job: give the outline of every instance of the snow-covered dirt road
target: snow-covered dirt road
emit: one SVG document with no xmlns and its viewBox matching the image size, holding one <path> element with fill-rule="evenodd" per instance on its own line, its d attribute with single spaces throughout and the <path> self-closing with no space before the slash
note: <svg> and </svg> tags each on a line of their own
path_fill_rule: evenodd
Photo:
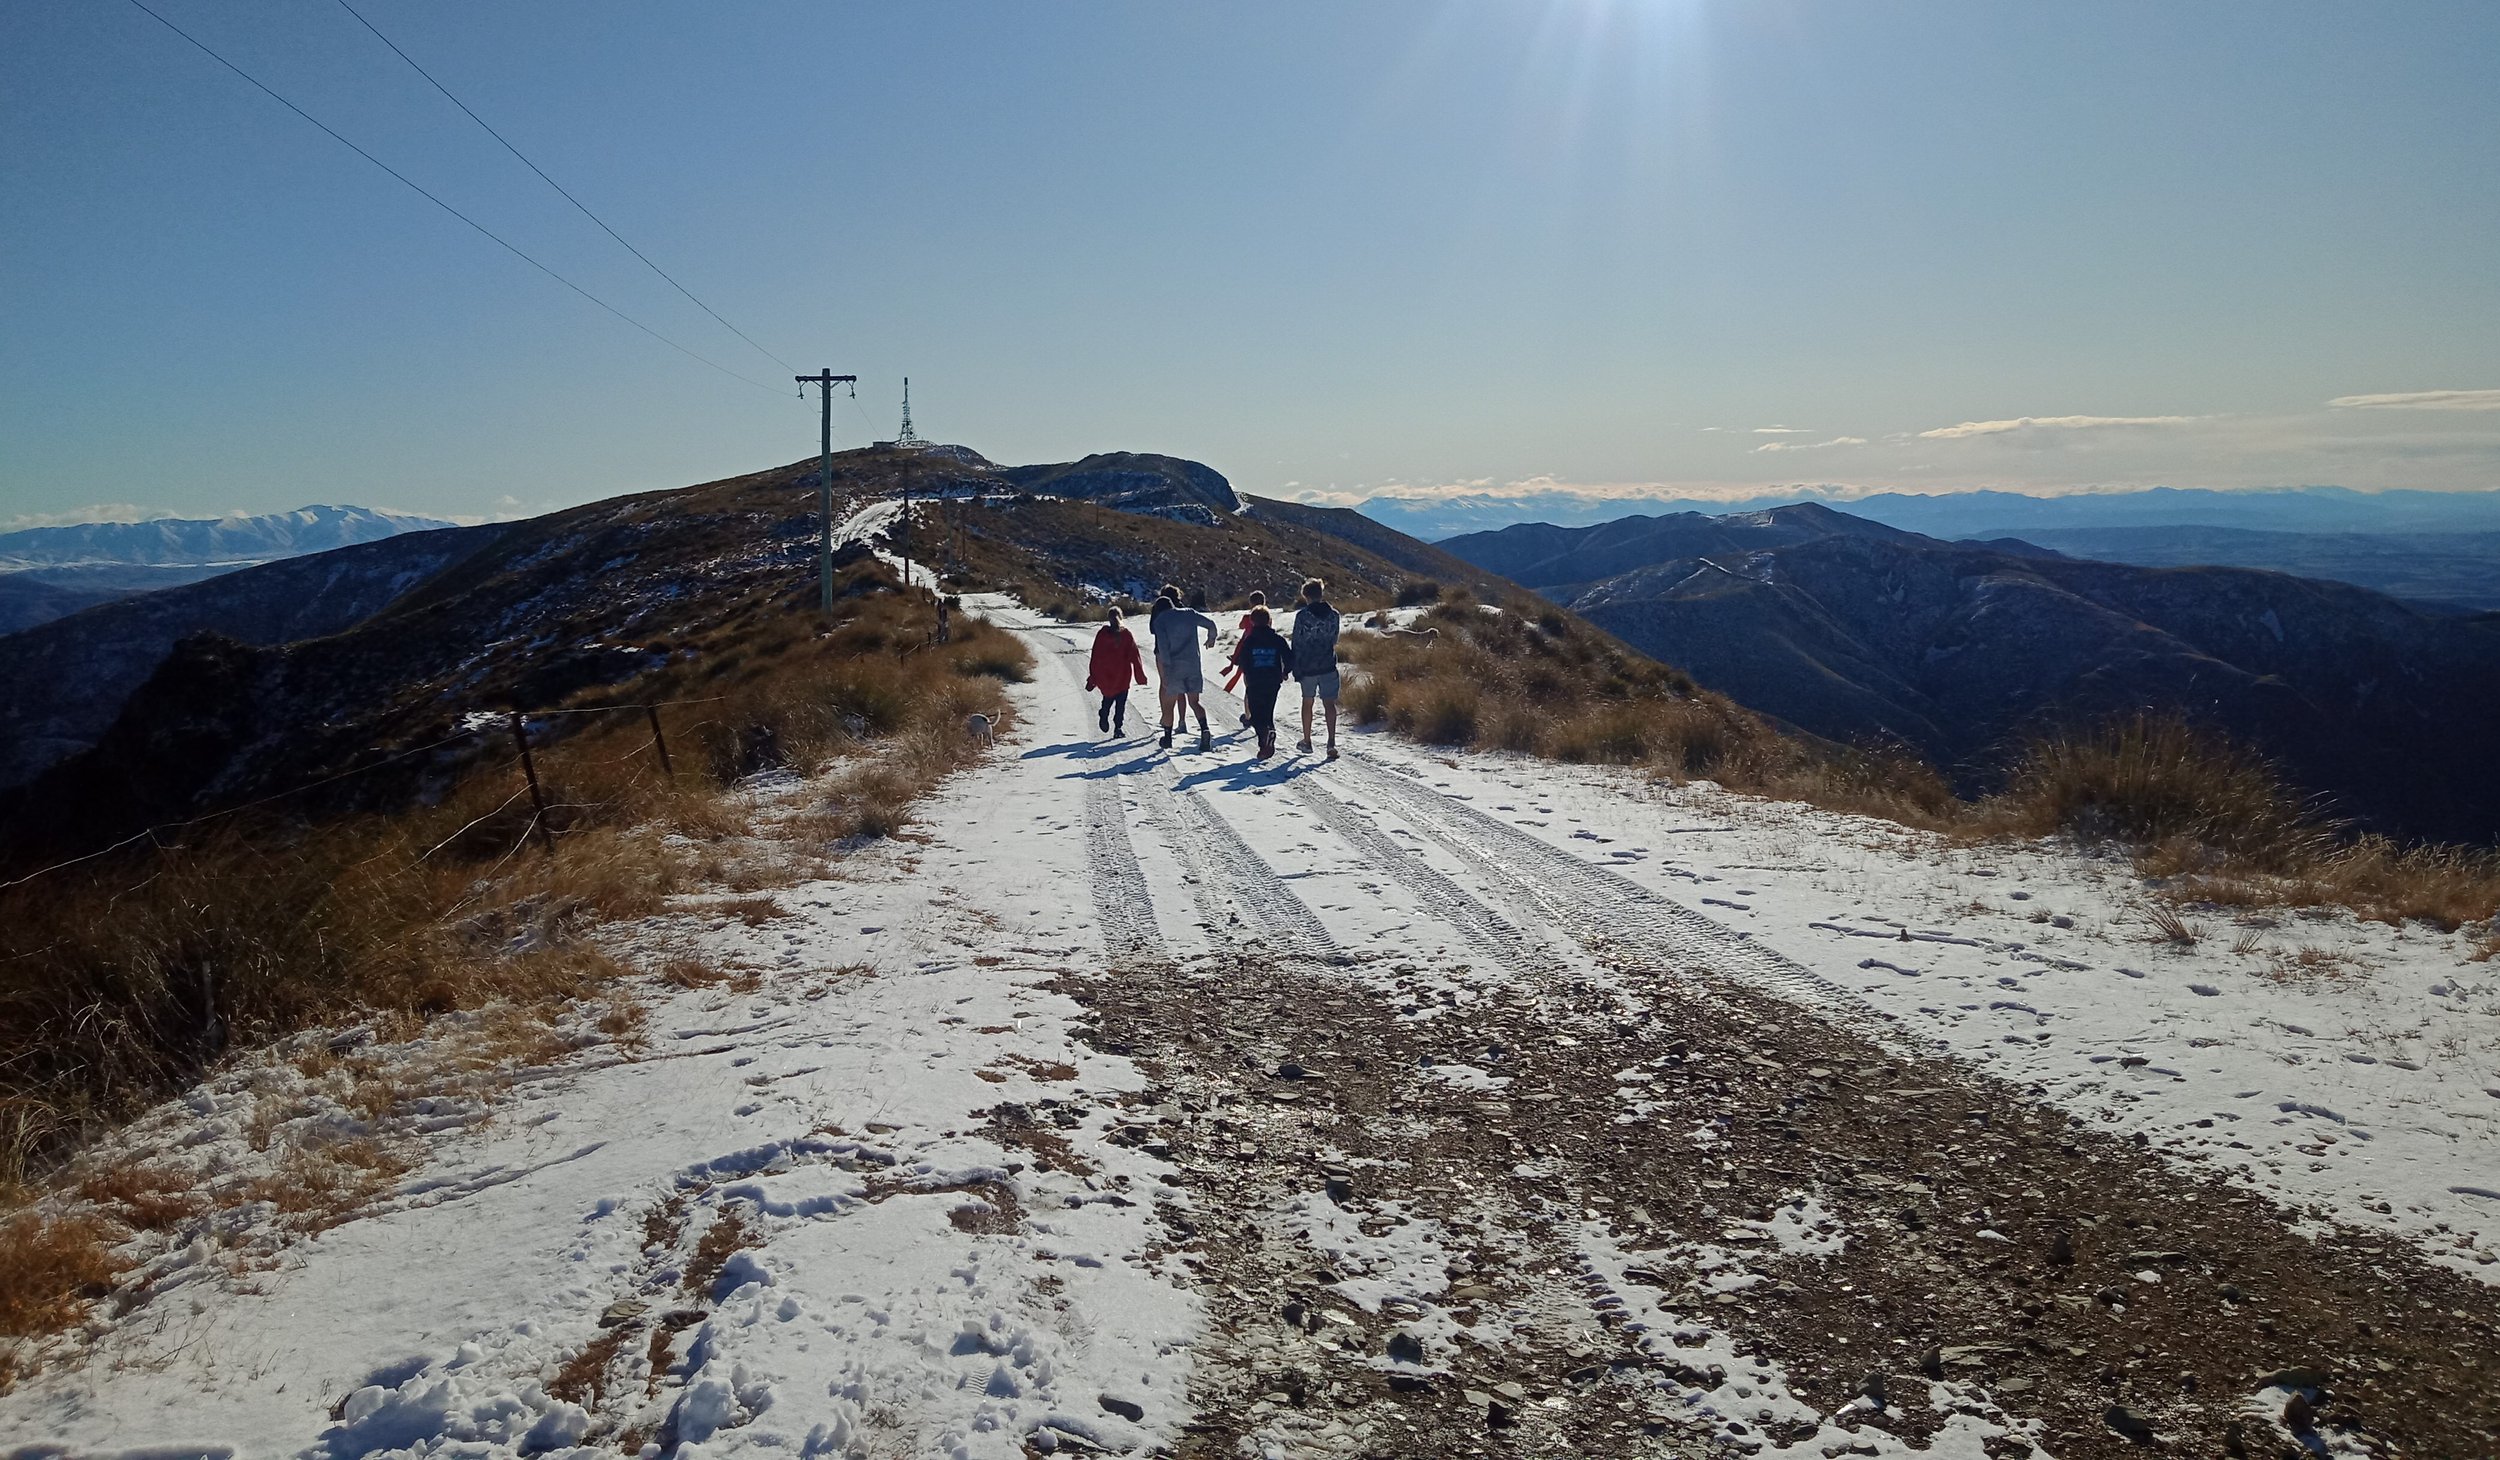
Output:
<svg viewBox="0 0 2500 1460">
<path fill-rule="evenodd" d="M 85 1363 L 56 1363 L 0 1401 L 0 1440 L 27 1454 L 369 1454 L 1258 1455 L 2119 1454 L 2158 1434 L 2192 1453 L 2277 1453 L 2291 1394 L 2331 1392 L 2312 1445 L 2471 1455 L 2497 1447 L 2493 980 L 2450 939 L 2319 919 L 2244 950 L 2159 954 L 2132 923 L 2125 872 L 2048 850 L 1944 847 L 1879 824 L 1503 757 L 1446 758 L 1361 735 L 1343 761 L 1249 764 L 1235 700 L 1215 692 L 1216 752 L 1155 750 L 1152 688 L 1137 693 L 1126 740 L 1100 736 L 1081 686 L 1086 630 L 988 602 L 1043 661 L 993 758 L 922 803 L 916 837 L 857 852 L 758 916 L 686 911 L 625 933 L 621 952 L 651 969 L 683 959 L 732 975 L 688 990 L 653 981 L 641 1041 L 583 1038 L 440 1139 L 377 1210 L 238 1270 L 204 1232 L 100 1325 Z M 140 1133 L 241 1153 L 265 1069 L 227 1076 Z"/>
</svg>

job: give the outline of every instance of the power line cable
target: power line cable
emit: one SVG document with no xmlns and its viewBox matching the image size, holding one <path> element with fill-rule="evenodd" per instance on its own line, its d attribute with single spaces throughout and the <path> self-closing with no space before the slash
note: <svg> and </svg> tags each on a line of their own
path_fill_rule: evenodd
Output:
<svg viewBox="0 0 2500 1460">
<path fill-rule="evenodd" d="M 140 0 L 130 3 L 230 71 L 352 151 L 488 239 L 592 303 L 663 344 L 723 374 L 779 396 L 779 390 L 701 355 L 627 314 L 556 271 L 432 193 L 283 96 Z"/>
<path fill-rule="evenodd" d="M 797 369 L 723 317 L 639 250 L 540 167 L 404 51 L 347 0 L 337 2 L 364 27 L 522 163 L 630 253 L 700 309 L 745 342 L 795 374 Z"/>
</svg>

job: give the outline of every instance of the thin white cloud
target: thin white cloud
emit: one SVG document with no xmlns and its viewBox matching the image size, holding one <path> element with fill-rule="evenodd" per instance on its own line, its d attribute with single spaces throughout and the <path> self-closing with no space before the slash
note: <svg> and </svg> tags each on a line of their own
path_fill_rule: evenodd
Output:
<svg viewBox="0 0 2500 1460">
<path fill-rule="evenodd" d="M 178 517 L 178 513 L 170 509 L 126 503 L 98 503 L 51 513 L 24 514 L 0 520 L 0 531 L 14 531 L 41 527 L 106 523 L 133 523 Z"/>
<path fill-rule="evenodd" d="M 1755 453 L 1772 452 L 1814 451 L 1835 447 L 1867 445 L 1866 439 L 1852 436 L 1841 436 L 1818 442 L 1766 442 L 1754 448 Z"/>
<path fill-rule="evenodd" d="M 1494 484 L 1484 479 L 1433 484 L 1400 484 L 1395 486 L 1307 487 L 1283 493 L 1286 499 L 1313 505 L 1354 506 L 1372 500 L 1427 502 L 1467 499 L 1530 503 L 1560 499 L 1607 502 L 1642 502 L 1666 500 L 1736 501 L 1757 497 L 1767 492 L 1785 492 L 1818 499 L 1845 500 L 1882 488 L 1800 484 L 1771 485 L 1756 481 L 1657 481 L 1590 483 L 1565 481 L 1546 474 Z"/>
<path fill-rule="evenodd" d="M 2036 428 L 2077 429 L 2128 426 L 2163 426 L 2189 423 L 2203 418 L 2191 416 L 2159 416 L 2125 417 L 2071 415 L 2054 417 L 2027 417 L 1988 421 L 1971 421 L 1918 433 L 1919 439 L 1937 440 L 1962 439 L 2018 432 Z"/>
<path fill-rule="evenodd" d="M 2335 398 L 2326 403 L 2336 408 L 2472 411 L 2500 411 L 2500 389 L 2444 390 L 2355 395 Z"/>
<path fill-rule="evenodd" d="M 1753 434 L 1769 435 L 1811 434 L 1811 430 L 1807 428 L 1792 428 L 1774 425 L 1770 426 L 1753 428 Z"/>
</svg>

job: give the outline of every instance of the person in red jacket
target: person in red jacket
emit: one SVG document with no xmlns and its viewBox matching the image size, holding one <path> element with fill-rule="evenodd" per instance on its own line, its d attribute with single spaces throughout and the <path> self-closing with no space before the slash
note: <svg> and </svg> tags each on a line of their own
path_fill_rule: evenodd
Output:
<svg viewBox="0 0 2500 1460">
<path fill-rule="evenodd" d="M 1138 644 L 1124 625 L 1121 610 L 1114 606 L 1107 611 L 1107 619 L 1093 641 L 1086 687 L 1103 695 L 1097 721 L 1104 732 L 1122 737 L 1129 692 L 1133 686 L 1148 683 Z"/>
</svg>

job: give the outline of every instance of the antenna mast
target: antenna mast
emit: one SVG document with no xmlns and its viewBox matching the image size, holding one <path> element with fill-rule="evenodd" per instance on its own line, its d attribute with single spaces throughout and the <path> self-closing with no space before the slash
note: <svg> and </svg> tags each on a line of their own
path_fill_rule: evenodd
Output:
<svg viewBox="0 0 2500 1460">
<path fill-rule="evenodd" d="M 904 377 L 903 384 L 902 418 L 895 444 L 898 448 L 907 449 L 919 448 L 927 444 L 917 436 L 912 420 L 908 377 Z"/>
</svg>

